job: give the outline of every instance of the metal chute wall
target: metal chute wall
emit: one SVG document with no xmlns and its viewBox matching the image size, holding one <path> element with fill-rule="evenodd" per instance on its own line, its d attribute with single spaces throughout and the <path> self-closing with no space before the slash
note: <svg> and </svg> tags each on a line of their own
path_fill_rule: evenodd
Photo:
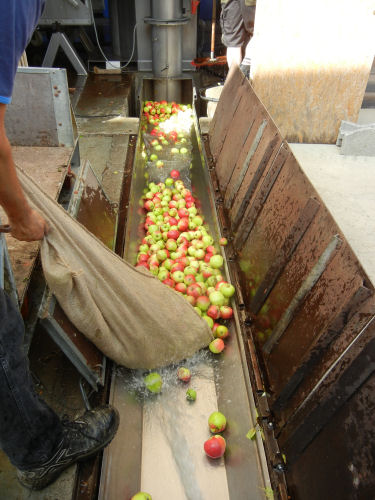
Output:
<svg viewBox="0 0 375 500">
<path fill-rule="evenodd" d="M 266 110 L 241 72 L 235 67 L 229 74 L 209 130 L 209 153 L 215 166 L 214 182 L 218 187 L 219 213 L 231 236 L 235 279 L 240 285 L 240 295 L 251 329 L 250 345 L 255 344 L 258 363 L 262 368 L 262 383 L 268 395 L 268 405 L 275 419 L 275 431 L 281 451 L 285 453 L 288 466 L 287 479 L 290 487 L 294 487 L 297 498 L 323 498 L 326 486 L 324 478 L 313 490 L 305 487 L 315 483 L 317 470 L 321 466 L 320 453 L 315 441 L 328 425 L 336 432 L 333 421 L 352 396 L 354 401 L 366 380 L 374 371 L 374 364 L 364 361 L 371 358 L 371 322 L 375 312 L 374 289 L 342 233 L 303 171 Z M 356 461 L 363 464 L 368 458 L 353 455 L 350 434 L 343 435 L 340 430 L 346 452 L 336 453 L 334 448 L 325 447 L 327 462 L 347 469 Z M 370 401 L 362 406 L 363 430 L 357 429 L 359 433 L 366 431 L 372 413 Z M 310 470 L 302 479 L 299 466 L 308 454 Z M 358 493 L 362 485 L 375 482 L 365 475 L 353 488 Z M 368 450 L 375 451 L 375 439 L 367 443 Z M 327 476 L 326 481 L 341 481 Z"/>
</svg>

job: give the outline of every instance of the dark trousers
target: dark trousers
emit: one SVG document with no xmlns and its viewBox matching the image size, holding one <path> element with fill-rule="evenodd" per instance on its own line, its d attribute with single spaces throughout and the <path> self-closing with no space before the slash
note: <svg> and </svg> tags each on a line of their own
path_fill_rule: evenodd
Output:
<svg viewBox="0 0 375 500">
<path fill-rule="evenodd" d="M 0 447 L 6 453 L 13 464 L 20 469 L 27 470 L 48 460 L 53 454 L 62 438 L 62 427 L 58 416 L 39 397 L 34 390 L 29 370 L 28 359 L 23 350 L 24 327 L 22 317 L 7 295 L 0 288 Z"/>
</svg>

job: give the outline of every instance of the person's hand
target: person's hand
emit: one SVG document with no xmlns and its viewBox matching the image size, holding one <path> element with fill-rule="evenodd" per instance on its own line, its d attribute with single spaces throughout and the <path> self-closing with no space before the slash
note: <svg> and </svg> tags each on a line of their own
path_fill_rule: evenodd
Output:
<svg viewBox="0 0 375 500">
<path fill-rule="evenodd" d="M 11 228 L 11 235 L 15 238 L 21 241 L 35 241 L 43 239 L 44 235 L 48 233 L 48 226 L 46 221 L 39 213 L 32 209 L 29 209 L 23 217 L 17 218 L 9 221 Z"/>
</svg>

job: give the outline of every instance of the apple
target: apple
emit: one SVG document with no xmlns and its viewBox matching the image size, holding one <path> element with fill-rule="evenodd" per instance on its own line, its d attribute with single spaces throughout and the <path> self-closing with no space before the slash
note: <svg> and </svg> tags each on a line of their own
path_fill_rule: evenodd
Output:
<svg viewBox="0 0 375 500">
<path fill-rule="evenodd" d="M 226 447 L 226 443 L 224 438 L 220 435 L 214 435 L 206 441 L 205 440 L 204 446 L 204 450 L 207 456 L 214 459 L 220 458 L 224 455 Z"/>
<path fill-rule="evenodd" d="M 162 380 L 161 375 L 156 372 L 151 372 L 145 377 L 144 378 L 144 382 L 148 390 L 153 393 L 159 393 L 161 392 L 162 384 Z"/>
<path fill-rule="evenodd" d="M 210 267 L 217 269 L 223 266 L 223 258 L 221 255 L 217 254 L 218 255 L 213 255 L 210 259 Z"/>
<path fill-rule="evenodd" d="M 188 229 L 188 227 L 189 223 L 187 218 L 182 218 L 178 221 L 177 226 L 179 231 L 184 232 Z"/>
<path fill-rule="evenodd" d="M 225 297 L 229 298 L 233 296 L 235 292 L 235 287 L 229 283 L 224 282 L 220 285 L 219 289 L 220 291 L 224 296 Z"/>
<path fill-rule="evenodd" d="M 164 284 L 171 287 L 172 289 L 173 287 L 174 289 L 175 283 L 171 278 L 166 278 L 168 279 L 163 280 L 163 284 Z"/>
<path fill-rule="evenodd" d="M 210 301 L 208 297 L 204 295 L 197 297 L 196 303 L 197 307 L 199 307 L 202 311 L 206 311 L 209 309 L 210 305 Z"/>
<path fill-rule="evenodd" d="M 172 229 L 168 231 L 167 235 L 168 239 L 172 239 L 177 240 L 180 234 L 178 230 L 176 230 Z"/>
<path fill-rule="evenodd" d="M 186 274 L 188 275 L 185 275 L 184 282 L 187 286 L 189 286 L 196 282 L 194 275 L 190 274 Z"/>
<path fill-rule="evenodd" d="M 220 237 L 219 243 L 221 246 L 225 246 L 229 243 L 228 242 L 227 238 L 223 237 L 221 239 Z"/>
<path fill-rule="evenodd" d="M 194 277 L 197 273 L 197 271 L 195 267 L 191 265 L 185 267 L 184 272 L 186 275 L 189 274 L 194 275 Z"/>
<path fill-rule="evenodd" d="M 180 152 L 178 148 L 175 147 L 173 148 L 169 151 L 173 154 L 179 154 Z M 174 171 L 172 171 L 170 175 L 171 175 L 172 178 L 175 178 L 172 173 Z M 177 176 L 176 178 L 178 178 Z"/>
<path fill-rule="evenodd" d="M 208 326 L 212 329 L 214 324 L 213 319 L 206 315 L 203 315 L 202 318 L 207 322 Z M 209 347 L 211 351 L 211 346 L 212 342 L 215 342 L 213 341 L 212 341 L 209 346 Z M 212 352 L 214 352 L 213 350 Z"/>
<path fill-rule="evenodd" d="M 179 262 L 175 262 L 171 267 L 171 271 L 173 272 L 178 271 L 184 271 L 184 267 L 183 263 Z"/>
<path fill-rule="evenodd" d="M 195 390 L 193 389 L 188 389 L 186 392 L 186 399 L 189 401 L 195 401 L 197 396 L 197 394 Z"/>
<path fill-rule="evenodd" d="M 169 187 L 172 186 L 173 186 L 174 182 L 173 178 L 170 177 L 165 180 L 165 185 Z"/>
<path fill-rule="evenodd" d="M 213 319 L 215 320 L 219 318 L 220 318 L 220 311 L 219 307 L 215 305 L 211 305 L 208 309 L 207 311 L 207 315 Z"/>
<path fill-rule="evenodd" d="M 209 299 L 212 305 L 216 305 L 216 306 L 220 307 L 224 305 L 225 298 L 221 292 L 215 290 L 215 291 L 210 293 L 209 295 Z"/>
<path fill-rule="evenodd" d="M 137 492 L 133 497 L 132 495 L 131 500 L 152 500 L 152 498 L 150 494 L 143 492 Z"/>
<path fill-rule="evenodd" d="M 189 369 L 185 367 L 179 367 L 177 371 L 177 375 L 178 379 L 186 383 L 190 381 L 191 377 L 191 373 Z"/>
<path fill-rule="evenodd" d="M 217 354 L 221 353 L 224 350 L 225 346 L 224 342 L 223 340 L 219 338 L 215 338 L 209 345 L 209 348 L 212 353 Z M 212 322 L 214 321 L 212 320 L 211 320 Z"/>
<path fill-rule="evenodd" d="M 169 271 L 164 268 L 160 268 L 157 276 L 159 280 L 163 282 L 170 277 L 170 275 Z"/>
<path fill-rule="evenodd" d="M 223 339 L 228 337 L 229 336 L 229 332 L 228 328 L 224 325 L 218 324 L 216 328 L 214 324 L 213 332 L 215 337 L 218 338 Z"/>
<path fill-rule="evenodd" d="M 182 154 L 186 154 L 188 153 L 188 149 L 186 147 L 182 147 L 181 149 L 180 147 L 180 153 Z"/>
<path fill-rule="evenodd" d="M 233 312 L 232 308 L 226 305 L 224 305 L 220 307 L 220 310 L 221 318 L 225 319 L 229 319 L 233 316 Z"/>
<path fill-rule="evenodd" d="M 184 282 L 185 275 L 184 274 L 182 271 L 174 271 L 171 276 L 173 280 L 177 283 L 181 283 Z"/>
<path fill-rule="evenodd" d="M 196 300 L 196 298 L 194 296 L 187 294 L 183 297 L 193 306 L 195 306 Z"/>
<path fill-rule="evenodd" d="M 156 163 L 156 167 L 159 168 L 163 168 L 164 166 L 164 162 L 161 160 L 157 160 Z"/>
<path fill-rule="evenodd" d="M 179 292 L 184 294 L 186 293 L 187 287 L 185 283 L 181 282 L 177 282 L 175 286 L 175 290 Z"/>
<path fill-rule="evenodd" d="M 156 252 L 156 256 L 159 262 L 165 261 L 167 259 L 168 255 L 166 250 L 164 249 L 160 249 Z"/>
<path fill-rule="evenodd" d="M 151 154 L 150 156 L 150 160 L 152 161 L 156 161 L 158 160 L 158 156 L 155 154 Z"/>
<path fill-rule="evenodd" d="M 177 244 L 176 240 L 172 239 L 168 239 L 165 245 L 168 251 L 175 251 L 177 248 Z"/>
<path fill-rule="evenodd" d="M 194 297 L 196 300 L 201 294 L 201 288 L 198 283 L 194 283 L 190 285 L 189 285 L 187 289 L 187 295 Z"/>
<path fill-rule="evenodd" d="M 202 315 L 202 310 L 200 308 L 196 306 L 194 306 L 194 310 L 198 313 L 198 315 L 202 317 L 203 313 Z M 138 264 L 141 265 L 143 264 Z"/>
<path fill-rule="evenodd" d="M 209 416 L 208 420 L 208 424 L 211 432 L 215 434 L 224 431 L 226 427 L 226 418 L 221 412 L 217 411 L 215 411 Z"/>
</svg>

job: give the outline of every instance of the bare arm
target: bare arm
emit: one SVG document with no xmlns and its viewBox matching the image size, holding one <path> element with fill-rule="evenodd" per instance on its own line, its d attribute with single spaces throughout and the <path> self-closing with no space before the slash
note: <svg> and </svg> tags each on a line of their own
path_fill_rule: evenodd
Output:
<svg viewBox="0 0 375 500">
<path fill-rule="evenodd" d="M 5 132 L 4 120 L 6 108 L 5 104 L 0 103 L 0 202 L 8 216 L 12 230 L 11 234 L 16 238 L 23 241 L 32 241 L 42 239 L 47 230 L 47 225 L 42 216 L 30 207 L 25 197 L 17 176 L 12 155 L 11 147 Z"/>
</svg>

